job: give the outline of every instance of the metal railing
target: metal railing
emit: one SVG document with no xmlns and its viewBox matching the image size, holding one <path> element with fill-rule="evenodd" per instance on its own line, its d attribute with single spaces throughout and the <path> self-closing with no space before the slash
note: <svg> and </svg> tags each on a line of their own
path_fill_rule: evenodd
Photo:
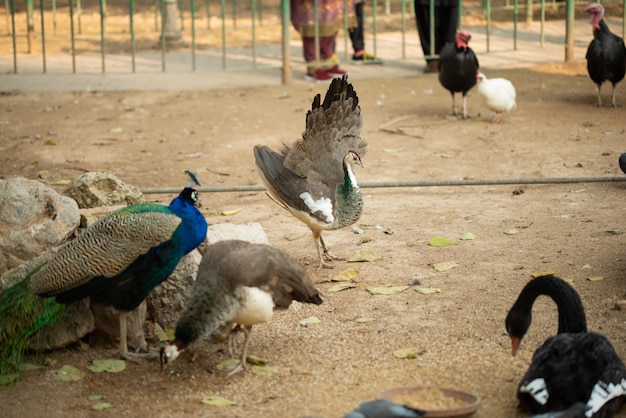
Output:
<svg viewBox="0 0 626 418">
<path fill-rule="evenodd" d="M 12 67 L 3 72 L 20 73 L 20 61 L 35 56 L 41 56 L 41 73 L 48 73 L 52 58 L 58 67 L 62 63 L 72 63 L 68 72 L 80 72 L 78 61 L 81 57 L 96 53 L 100 56 L 100 72 L 105 73 L 113 71 L 138 72 L 146 71 L 138 62 L 142 55 L 150 54 L 150 70 L 156 70 L 154 54 L 158 49 L 160 60 L 159 71 L 168 72 L 168 56 L 175 51 L 185 55 L 185 64 L 188 71 L 220 69 L 227 70 L 234 66 L 248 65 L 254 71 L 259 65 L 259 60 L 267 62 L 266 55 L 260 56 L 259 48 L 273 45 L 278 47 L 282 58 L 282 82 L 290 82 L 290 39 L 299 36 L 291 27 L 289 2 L 279 0 L 221 1 L 169 0 L 53 0 L 47 2 L 40 0 L 36 8 L 33 0 L 18 3 L 14 0 L 5 0 L 5 28 L 0 23 L 0 55 L 12 54 Z M 504 19 L 513 24 L 512 49 L 517 50 L 519 16 L 525 14 L 525 23 L 532 22 L 536 13 L 541 26 L 538 42 L 542 47 L 545 41 L 544 24 L 548 18 L 564 20 L 566 60 L 573 58 L 569 53 L 573 42 L 571 22 L 588 2 L 542 0 L 538 3 L 528 0 L 519 5 L 519 0 L 459 0 L 459 27 L 468 19 L 484 25 L 486 49 L 490 53 L 494 15 L 500 22 Z M 373 53 L 377 53 L 379 35 L 384 32 L 400 32 L 401 40 L 397 60 L 407 59 L 406 46 L 407 33 L 415 36 L 414 0 L 366 0 L 366 17 L 368 34 L 373 40 Z M 622 9 L 622 36 L 626 31 L 626 0 L 603 3 L 612 6 L 613 11 Z M 347 58 L 348 50 L 347 19 L 344 19 L 343 48 Z M 197 58 L 201 51 L 205 60 L 201 64 Z M 115 69 L 107 65 L 110 58 L 115 64 Z M 435 11 L 431 0 L 431 20 Z"/>
</svg>

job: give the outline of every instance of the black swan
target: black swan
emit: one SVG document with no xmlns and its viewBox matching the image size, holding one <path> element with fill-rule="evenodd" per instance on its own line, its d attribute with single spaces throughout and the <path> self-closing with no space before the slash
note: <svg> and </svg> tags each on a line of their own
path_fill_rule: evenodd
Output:
<svg viewBox="0 0 626 418">
<path fill-rule="evenodd" d="M 515 355 L 522 339 L 530 326 L 532 305 L 538 296 L 545 295 L 553 299 L 557 305 L 559 318 L 558 334 L 549 338 L 535 351 L 529 368 L 518 387 L 517 395 L 521 412 L 544 413 L 552 411 L 566 410 L 578 403 L 586 405 L 576 417 L 613 417 L 624 404 L 626 392 L 626 368 L 609 341 L 602 335 L 587 331 L 585 316 L 582 303 L 579 296 L 572 286 L 554 275 L 539 277 L 529 282 L 524 288 L 506 318 L 506 328 L 512 342 L 512 354 Z"/>
</svg>

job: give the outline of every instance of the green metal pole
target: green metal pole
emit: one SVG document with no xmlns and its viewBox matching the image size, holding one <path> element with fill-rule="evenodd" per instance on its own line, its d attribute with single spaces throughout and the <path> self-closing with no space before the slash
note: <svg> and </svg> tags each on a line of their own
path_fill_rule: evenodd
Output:
<svg viewBox="0 0 626 418">
<path fill-rule="evenodd" d="M 232 0 L 232 8 L 233 24 L 233 28 L 237 29 L 237 2 L 236 0 Z"/>
<path fill-rule="evenodd" d="M 401 20 L 402 36 L 401 41 L 402 49 L 401 47 L 402 53 L 402 59 L 406 59 L 406 19 L 406 0 L 401 0 Z"/>
<path fill-rule="evenodd" d="M 539 43 L 543 49 L 544 46 L 545 38 L 546 14 L 546 0 L 541 0 L 541 26 L 539 29 Z"/>
<path fill-rule="evenodd" d="M 348 61 L 348 38 L 349 34 L 348 23 L 348 5 L 346 0 L 344 0 L 343 5 L 344 5 L 343 10 L 343 25 L 344 33 L 343 31 L 344 47 L 344 61 Z"/>
<path fill-rule="evenodd" d="M 106 0 L 99 0 L 100 10 L 100 26 L 101 38 L 100 42 L 101 46 L 102 73 L 106 73 L 105 58 L 105 37 L 106 39 L 105 33 L 106 11 Z"/>
<path fill-rule="evenodd" d="M 253 68 L 256 68 L 257 49 L 256 48 L 256 23 L 255 21 L 256 17 L 255 12 L 256 14 L 256 5 L 255 0 L 251 0 L 251 15 L 252 37 L 252 58 Z"/>
<path fill-rule="evenodd" d="M 78 25 L 78 34 L 82 34 L 82 7 L 81 0 L 76 0 L 76 9 L 77 13 L 76 13 Z"/>
<path fill-rule="evenodd" d="M 32 54 L 33 50 L 32 42 L 34 37 L 34 11 L 33 0 L 26 0 L 27 27 L 28 54 Z"/>
<path fill-rule="evenodd" d="M 192 46 L 192 70 L 196 72 L 196 49 L 195 16 L 195 0 L 191 0 L 190 2 L 191 24 Z"/>
<path fill-rule="evenodd" d="M 490 53 L 490 44 L 491 22 L 491 0 L 487 0 L 486 3 L 486 51 Z"/>
<path fill-rule="evenodd" d="M 53 35 L 56 35 L 57 23 L 57 15 L 56 10 L 57 12 L 56 4 L 56 0 L 52 0 L 52 4 L 53 20 Z"/>
<path fill-rule="evenodd" d="M 70 22 L 71 39 L 72 61 L 72 69 L 73 73 L 76 73 L 76 56 L 75 41 L 74 18 L 74 14 L 73 1 L 75 0 L 69 0 Z"/>
<path fill-rule="evenodd" d="M 16 0 L 11 0 L 11 31 L 13 51 L 13 71 L 16 75 L 17 73 L 17 57 L 16 42 L 15 19 L 15 5 L 14 1 Z"/>
<path fill-rule="evenodd" d="M 10 13 L 9 0 L 5 0 L 5 8 L 7 31 L 7 35 L 10 36 L 11 34 L 11 29 L 10 31 L 11 23 L 11 17 L 12 13 Z"/>
<path fill-rule="evenodd" d="M 462 0 L 458 0 L 458 5 L 457 12 L 458 10 L 457 23 L 457 29 L 463 28 L 462 27 L 462 19 L 463 15 L 462 10 L 463 6 L 463 2 Z"/>
<path fill-rule="evenodd" d="M 226 0 L 221 0 L 221 8 L 222 30 L 222 68 L 226 70 L 226 36 L 225 17 L 226 11 L 225 13 L 226 5 Z"/>
<path fill-rule="evenodd" d="M 514 50 L 517 50 L 517 38 L 518 30 L 517 32 L 518 26 L 518 0 L 514 0 L 514 29 L 513 33 L 514 41 Z"/>
<path fill-rule="evenodd" d="M 566 37 L 565 58 L 565 62 L 569 62 L 573 61 L 574 57 L 574 27 L 575 13 L 574 0 L 566 0 Z"/>
<path fill-rule="evenodd" d="M 313 0 L 314 20 L 314 34 L 315 56 L 315 62 L 319 64 L 320 58 L 320 40 L 319 25 L 318 0 Z M 308 67 L 307 70 L 308 72 Z"/>
<path fill-rule="evenodd" d="M 41 26 L 41 35 L 42 49 L 43 71 L 44 74 L 47 73 L 46 56 L 46 50 L 45 45 L 46 47 L 45 38 L 45 32 L 44 9 L 44 0 L 40 0 L 39 3 L 40 8 Z"/>
<path fill-rule="evenodd" d="M 135 43 L 134 20 L 134 0 L 129 0 L 129 27 L 131 39 L 130 38 L 131 56 L 131 60 L 132 72 L 135 73 L 136 71 L 136 54 Z"/>
<path fill-rule="evenodd" d="M 287 85 L 292 83 L 293 77 L 291 65 L 290 36 L 290 2 L 285 0 L 281 1 L 282 41 L 282 84 Z"/>
<path fill-rule="evenodd" d="M 373 52 L 374 56 L 377 56 L 377 0 L 373 0 L 372 3 L 372 19 L 373 41 Z"/>
<path fill-rule="evenodd" d="M 160 0 L 161 14 L 161 48 L 162 68 L 162 72 L 166 72 L 166 50 L 165 27 L 165 0 Z"/>
</svg>

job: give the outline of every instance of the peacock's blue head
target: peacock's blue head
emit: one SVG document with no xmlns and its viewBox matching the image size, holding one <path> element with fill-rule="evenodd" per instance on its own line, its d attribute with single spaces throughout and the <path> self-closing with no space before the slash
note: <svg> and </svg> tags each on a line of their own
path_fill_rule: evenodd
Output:
<svg viewBox="0 0 626 418">
<path fill-rule="evenodd" d="M 200 186 L 200 182 L 198 181 L 197 177 L 194 173 L 189 170 L 185 170 L 185 172 L 189 178 L 187 183 L 185 187 L 179 195 L 180 198 L 190 203 L 195 206 L 199 206 L 199 194 L 195 186 Z"/>
</svg>

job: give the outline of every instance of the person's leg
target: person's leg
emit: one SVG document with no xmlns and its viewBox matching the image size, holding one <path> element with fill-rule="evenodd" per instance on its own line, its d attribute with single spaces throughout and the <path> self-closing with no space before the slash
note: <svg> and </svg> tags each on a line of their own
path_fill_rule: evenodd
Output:
<svg viewBox="0 0 626 418">
<path fill-rule="evenodd" d="M 420 4 L 420 0 L 415 0 L 414 4 L 417 28 L 419 36 L 420 43 L 425 57 L 430 56 L 430 25 L 429 6 Z"/>
<path fill-rule="evenodd" d="M 438 54 L 445 45 L 446 43 L 455 42 L 455 38 L 458 20 L 458 10 L 457 6 L 453 6 L 449 7 L 440 7 L 436 9 L 438 18 L 437 20 L 436 53 Z"/>
<path fill-rule="evenodd" d="M 320 38 L 320 59 L 327 73 L 331 76 L 339 76 L 345 74 L 346 72 L 338 66 L 338 64 L 331 59 L 335 53 L 336 38 L 336 34 L 333 36 Z"/>
<path fill-rule="evenodd" d="M 357 21 L 357 26 L 349 29 L 349 33 L 353 48 L 354 52 L 354 56 L 359 56 L 363 54 L 365 48 L 364 44 L 363 21 L 363 2 L 359 2 L 354 4 L 356 17 Z"/>
<path fill-rule="evenodd" d="M 329 38 L 320 38 L 320 52 L 319 61 L 316 61 L 315 41 L 315 37 L 306 37 L 302 36 L 303 48 L 303 54 L 307 67 L 307 74 L 305 78 L 308 80 L 327 80 L 333 78 L 327 74 L 322 63 L 332 55 L 326 57 L 326 52 L 321 52 L 325 49 L 322 46 L 324 40 Z M 334 39 L 331 36 L 330 40 Z"/>
</svg>

